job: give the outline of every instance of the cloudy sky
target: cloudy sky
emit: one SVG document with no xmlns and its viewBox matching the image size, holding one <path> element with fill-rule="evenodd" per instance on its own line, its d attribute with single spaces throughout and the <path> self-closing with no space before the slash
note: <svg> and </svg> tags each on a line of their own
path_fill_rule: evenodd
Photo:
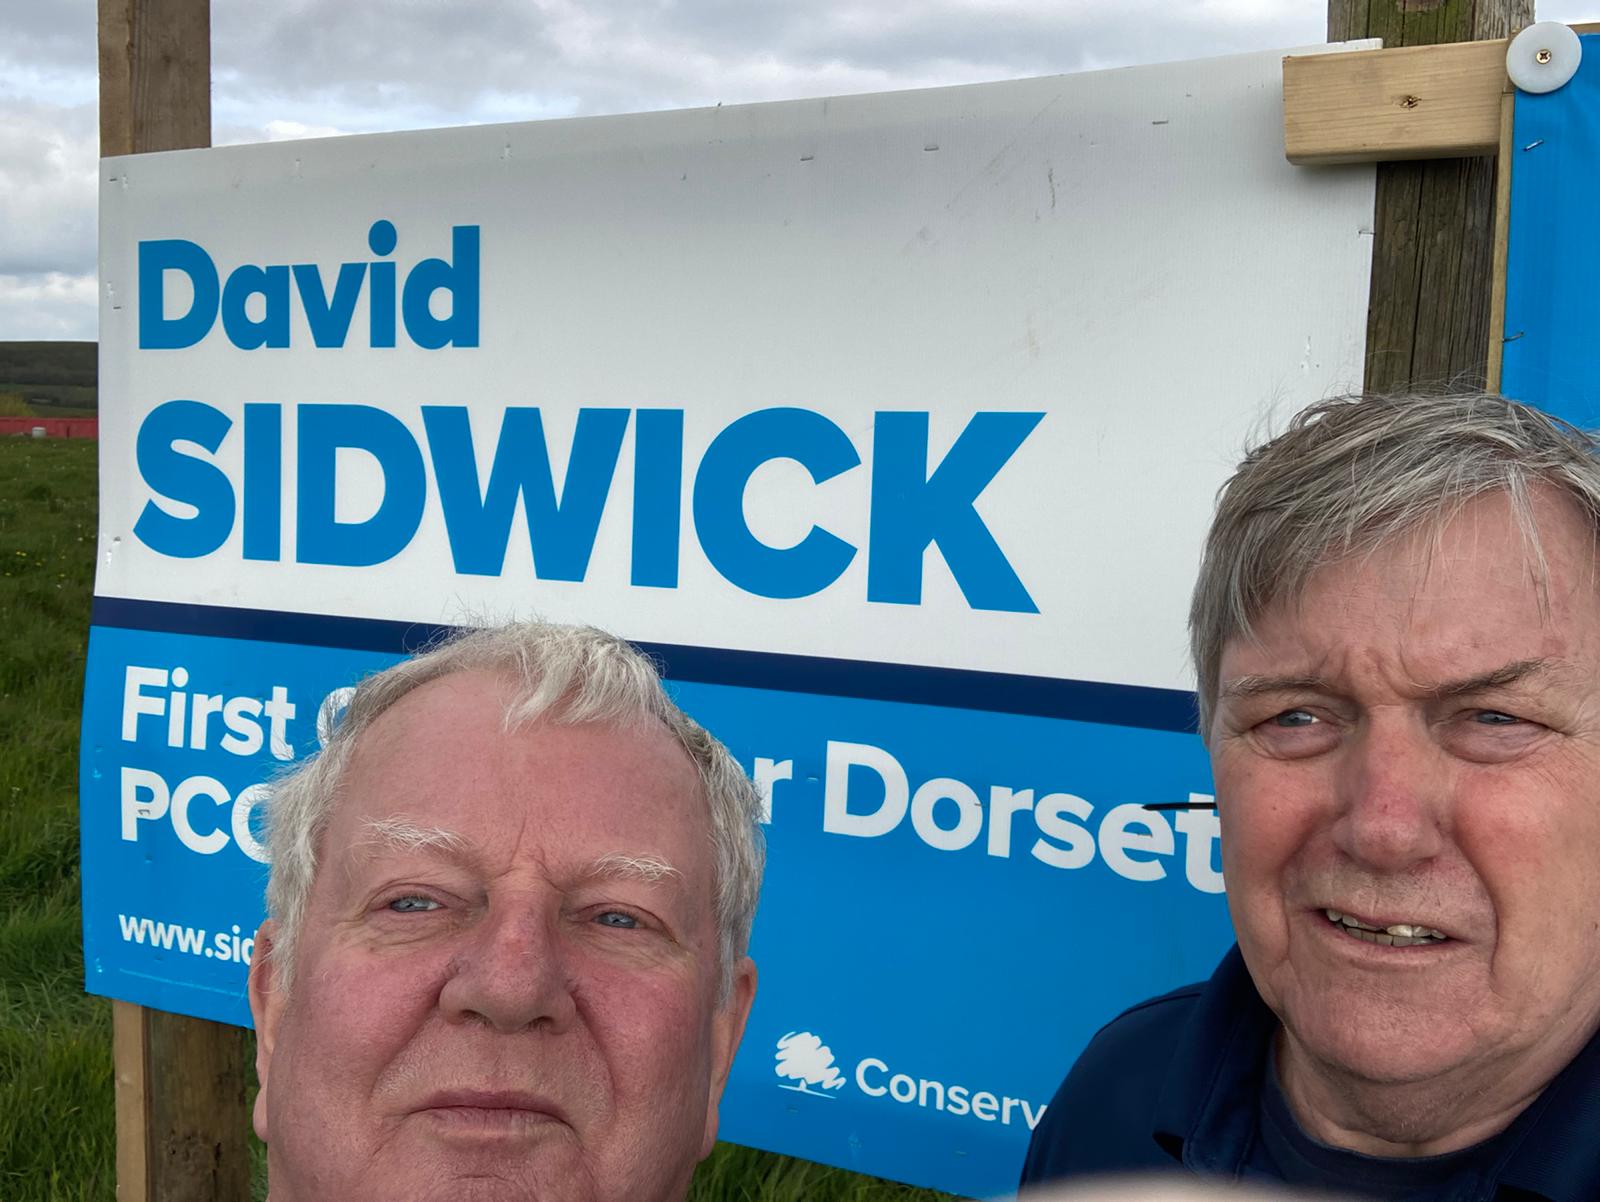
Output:
<svg viewBox="0 0 1600 1202">
<path fill-rule="evenodd" d="M 1325 37 L 1325 0 L 794 0 L 212 0 L 214 140 L 217 144 L 816 96 L 993 80 L 1308 44 Z M 0 338 L 95 338 L 97 94 L 95 0 L 13 0 L 0 6 Z M 1539 18 L 1572 21 L 1600 14 L 1600 0 L 1539 0 Z"/>
</svg>

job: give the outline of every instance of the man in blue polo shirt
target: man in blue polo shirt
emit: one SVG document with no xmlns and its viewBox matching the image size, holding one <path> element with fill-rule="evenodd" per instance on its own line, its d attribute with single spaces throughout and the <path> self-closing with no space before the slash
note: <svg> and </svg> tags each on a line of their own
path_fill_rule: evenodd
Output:
<svg viewBox="0 0 1600 1202">
<path fill-rule="evenodd" d="M 1190 613 L 1201 723 L 1213 762 L 1228 902 L 1238 941 L 1209 981 L 1135 1006 L 1100 1031 L 1071 1071 L 1031 1141 L 1022 1186 L 1093 1174 L 1175 1170 L 1221 1179 L 1274 1181 L 1390 1200 L 1600 1200 L 1600 591 L 1600 449 L 1590 437 L 1500 397 L 1339 398 L 1308 409 L 1280 436 L 1251 453 L 1221 494 Z"/>
</svg>

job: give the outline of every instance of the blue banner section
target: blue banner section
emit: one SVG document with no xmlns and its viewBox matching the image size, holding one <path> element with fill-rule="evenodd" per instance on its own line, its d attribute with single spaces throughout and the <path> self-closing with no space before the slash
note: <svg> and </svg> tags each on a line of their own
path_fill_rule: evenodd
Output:
<svg viewBox="0 0 1600 1202">
<path fill-rule="evenodd" d="M 747 767 L 775 760 L 768 874 L 753 950 L 763 975 L 724 1109 L 724 1137 L 872 1173 L 984 1197 L 1013 1190 L 1028 1135 L 1072 1060 L 1094 1031 L 1127 1005 L 1209 973 L 1232 938 L 1220 890 L 1214 816 L 1208 811 L 1148 812 L 1141 803 L 1183 801 L 1209 788 L 1209 769 L 1197 737 L 1006 715 L 680 685 L 684 707 L 718 731 Z"/>
<path fill-rule="evenodd" d="M 984 710 L 1169 731 L 1193 731 L 1196 721 L 1196 699 L 1189 691 L 1078 680 L 689 646 L 635 640 L 635 645 L 652 657 L 670 679 Z M 411 654 L 448 635 L 455 628 L 435 624 L 97 597 L 93 605 L 92 625 Z"/>
<path fill-rule="evenodd" d="M 261 919 L 266 868 L 257 805 L 266 783 L 295 760 L 317 749 L 318 710 L 331 691 L 401 658 L 397 655 L 94 627 L 90 631 L 80 762 L 80 813 L 87 990 L 169 1011 L 249 1026 L 244 984 L 252 936 Z"/>
<path fill-rule="evenodd" d="M 1510 153 L 1511 187 L 1502 390 L 1508 395 L 1543 408 L 1585 428 L 1600 428 L 1600 356 L 1594 353 L 1600 321 L 1600 242 L 1594 235 L 1595 212 L 1600 211 L 1600 35 L 1582 35 L 1583 58 L 1577 73 L 1564 87 L 1542 95 L 1518 93 L 1515 102 L 1513 146 Z"/>
<path fill-rule="evenodd" d="M 981 710 L 681 680 L 670 685 L 684 707 L 721 736 L 768 792 L 770 865 L 753 944 L 762 982 L 725 1103 L 723 1137 L 864 1171 L 983 1196 L 1010 1190 L 1029 1134 L 1078 1049 L 1121 1007 L 1209 972 L 1231 939 L 1221 889 L 1216 816 L 1206 808 L 1153 812 L 1144 805 L 1210 801 L 1208 763 L 1195 735 Z M 98 626 L 92 632 L 83 733 L 82 825 L 88 989 L 167 1010 L 246 1025 L 245 976 L 266 873 L 259 844 L 261 784 L 315 749 L 347 686 L 400 654 Z"/>
</svg>

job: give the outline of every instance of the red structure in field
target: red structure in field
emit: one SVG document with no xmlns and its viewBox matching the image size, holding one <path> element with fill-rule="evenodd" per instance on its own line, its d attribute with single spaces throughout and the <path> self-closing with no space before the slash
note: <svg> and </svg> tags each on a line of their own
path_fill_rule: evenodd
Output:
<svg viewBox="0 0 1600 1202">
<path fill-rule="evenodd" d="M 9 435 L 30 436 L 35 429 L 43 429 L 45 438 L 79 438 L 98 439 L 98 417 L 48 418 L 22 417 L 0 417 L 0 436 Z"/>
</svg>

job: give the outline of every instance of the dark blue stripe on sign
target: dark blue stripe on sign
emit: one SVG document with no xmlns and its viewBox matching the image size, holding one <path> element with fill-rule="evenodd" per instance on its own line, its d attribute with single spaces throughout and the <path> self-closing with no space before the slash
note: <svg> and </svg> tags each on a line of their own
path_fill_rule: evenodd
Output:
<svg viewBox="0 0 1600 1202">
<path fill-rule="evenodd" d="M 656 660 L 669 680 L 971 709 L 1176 732 L 1193 732 L 1196 719 L 1194 694 L 1186 691 L 1040 677 L 635 641 L 635 645 Z M 456 628 L 435 624 L 156 602 L 95 596 L 91 622 L 99 626 L 391 653 L 413 653 Z"/>
</svg>

